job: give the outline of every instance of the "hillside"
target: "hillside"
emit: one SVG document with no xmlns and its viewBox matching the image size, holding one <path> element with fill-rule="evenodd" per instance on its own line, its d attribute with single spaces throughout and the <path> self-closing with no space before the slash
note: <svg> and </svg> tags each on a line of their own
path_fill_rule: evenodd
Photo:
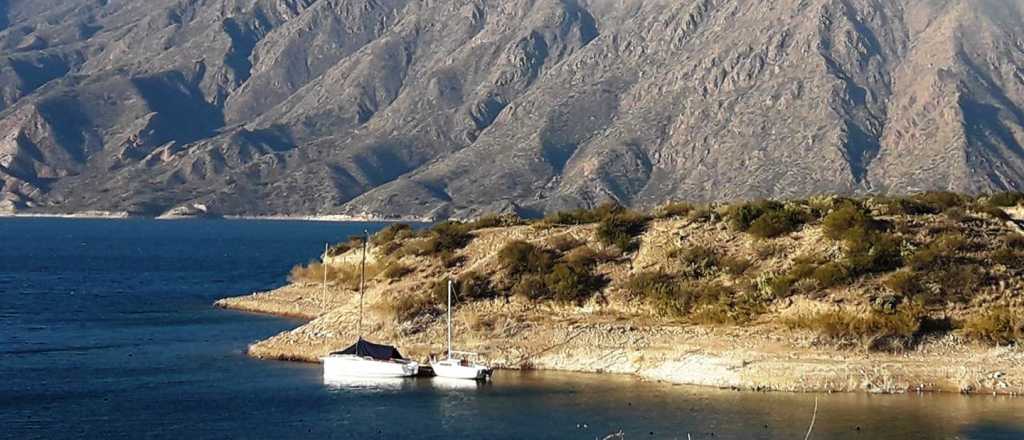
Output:
<svg viewBox="0 0 1024 440">
<path fill-rule="evenodd" d="M 1007 194 L 976 200 L 947 193 L 930 193 L 909 198 L 835 199 L 705 206 L 670 204 L 651 217 L 611 207 L 552 215 L 543 220 L 524 223 L 510 217 L 488 217 L 472 223 L 445 223 L 419 233 L 395 225 L 375 235 L 370 244 L 364 335 L 371 340 L 389 342 L 419 361 L 444 350 L 444 286 L 448 276 L 457 281 L 456 340 L 460 348 L 481 353 L 488 361 L 500 367 L 626 373 L 668 382 L 764 390 L 904 392 L 914 390 L 996 393 L 1024 393 L 1024 349 L 1024 314 L 1024 196 Z M 256 357 L 312 361 L 356 339 L 359 299 L 355 291 L 361 245 L 354 242 L 336 246 L 327 257 L 330 282 L 326 294 L 320 289 L 324 266 L 317 263 L 294 268 L 291 284 L 274 291 L 218 301 L 221 307 L 309 318 L 309 323 L 250 346 L 249 353 Z"/>
<path fill-rule="evenodd" d="M 971 193 L 1020 188 L 1024 185 L 1024 23 L 1020 0 L 690 0 L 443 0 L 11 0 L 0 2 L 0 208 L 10 213 L 103 211 L 153 215 L 199 203 L 215 214 L 468 218 L 484 212 L 512 212 L 528 216 L 611 201 L 649 209 L 668 199 L 710 200 L 951 190 Z"/>
</svg>

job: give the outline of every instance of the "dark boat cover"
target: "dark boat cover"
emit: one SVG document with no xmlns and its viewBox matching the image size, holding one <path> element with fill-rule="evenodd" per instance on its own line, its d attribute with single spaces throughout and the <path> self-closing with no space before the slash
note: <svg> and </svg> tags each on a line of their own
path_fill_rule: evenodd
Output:
<svg viewBox="0 0 1024 440">
<path fill-rule="evenodd" d="M 361 337 L 356 343 L 342 351 L 331 354 L 344 354 L 366 356 L 379 360 L 404 359 L 395 347 L 384 345 L 375 344 L 364 340 Z"/>
</svg>

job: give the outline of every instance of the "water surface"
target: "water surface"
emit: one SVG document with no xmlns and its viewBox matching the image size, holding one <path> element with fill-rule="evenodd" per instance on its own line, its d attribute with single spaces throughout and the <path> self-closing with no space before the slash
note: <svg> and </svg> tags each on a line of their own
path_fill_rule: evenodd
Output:
<svg viewBox="0 0 1024 440">
<path fill-rule="evenodd" d="M 528 372 L 499 372 L 491 385 L 419 379 L 394 382 L 323 384 L 317 365 L 252 360 L 242 354 L 246 344 L 296 326 L 298 321 L 213 309 L 210 305 L 216 298 L 280 286 L 292 264 L 316 258 L 324 244 L 382 225 L 303 222 L 0 219 L 0 438 L 508 438 L 593 439 L 621 430 L 630 438 L 802 439 L 813 410 L 816 395 L 743 393 L 649 383 L 623 376 Z M 1021 399 L 946 395 L 872 396 L 821 394 L 813 439 L 1024 439 L 1024 403 Z"/>
</svg>

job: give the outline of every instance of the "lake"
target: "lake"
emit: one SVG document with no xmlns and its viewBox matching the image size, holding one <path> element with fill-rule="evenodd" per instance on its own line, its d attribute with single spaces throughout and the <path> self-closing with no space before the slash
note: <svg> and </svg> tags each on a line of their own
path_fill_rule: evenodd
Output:
<svg viewBox="0 0 1024 440">
<path fill-rule="evenodd" d="M 731 392 L 645 382 L 627 376 L 498 371 L 492 384 L 480 384 L 422 379 L 387 382 L 323 383 L 318 365 L 253 360 L 243 355 L 247 344 L 299 325 L 299 321 L 212 309 L 214 299 L 282 286 L 292 265 L 317 258 L 326 241 L 337 242 L 364 229 L 377 230 L 382 224 L 273 221 L 0 219 L 0 437 L 7 438 L 488 438 L 594 439 L 622 430 L 628 438 L 803 439 L 817 398 L 819 406 L 812 439 L 1024 439 L 1024 398 L 946 395 L 879 396 L 859 394 L 804 395 Z"/>
</svg>

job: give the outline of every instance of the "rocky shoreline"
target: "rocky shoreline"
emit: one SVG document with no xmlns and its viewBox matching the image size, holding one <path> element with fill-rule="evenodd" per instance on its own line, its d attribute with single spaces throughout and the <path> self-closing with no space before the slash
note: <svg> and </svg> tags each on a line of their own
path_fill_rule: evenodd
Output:
<svg viewBox="0 0 1024 440">
<path fill-rule="evenodd" d="M 624 318 L 593 313 L 585 316 L 558 310 L 539 310 L 527 304 L 497 302 L 473 305 L 459 312 L 456 320 L 466 348 L 484 354 L 488 362 L 500 368 L 627 374 L 668 383 L 754 391 L 902 393 L 909 392 L 945 392 L 1014 395 L 1024 394 L 1024 349 L 1008 347 L 986 348 L 949 336 L 929 340 L 913 350 L 897 354 L 828 349 L 814 346 L 812 335 L 765 325 L 746 327 L 711 327 L 692 325 L 643 325 Z M 249 346 L 248 353 L 256 358 L 319 363 L 320 357 L 352 342 L 357 314 L 350 302 L 333 296 L 326 307 L 318 287 L 290 285 L 273 291 L 217 300 L 216 306 L 228 309 L 310 319 L 309 323 Z M 443 327 L 436 324 L 413 336 L 394 335 L 383 325 L 374 325 L 366 337 L 398 345 L 410 357 L 418 360 L 443 350 Z M 482 313 L 497 313 L 523 320 L 518 325 L 485 335 L 464 322 Z"/>
</svg>

